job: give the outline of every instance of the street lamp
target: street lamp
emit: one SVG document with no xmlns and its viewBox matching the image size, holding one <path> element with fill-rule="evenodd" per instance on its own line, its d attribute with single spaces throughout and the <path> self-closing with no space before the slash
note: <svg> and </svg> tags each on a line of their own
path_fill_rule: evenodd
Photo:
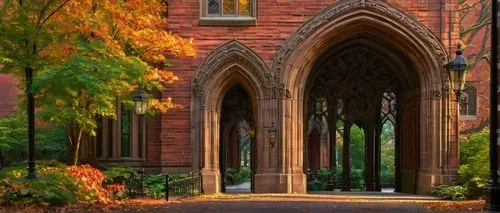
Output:
<svg viewBox="0 0 500 213">
<path fill-rule="evenodd" d="M 463 91 L 466 79 L 466 77 L 469 67 L 469 65 L 466 59 L 462 54 L 461 44 L 459 43 L 457 46 L 456 54 L 456 58 L 449 63 L 444 66 L 448 71 L 450 79 L 450 83 L 451 89 L 455 92 L 456 96 L 457 105 L 456 112 L 456 142 L 458 146 L 459 140 L 460 135 L 459 128 L 460 104 L 461 91 Z"/>
<path fill-rule="evenodd" d="M 456 93 L 457 97 L 457 103 L 459 99 L 462 91 L 463 91 L 466 79 L 466 75 L 467 75 L 469 69 L 469 65 L 466 59 L 462 54 L 461 44 L 459 43 L 457 46 L 456 57 L 454 60 L 447 64 L 445 66 L 449 73 L 451 89 Z"/>
<path fill-rule="evenodd" d="M 137 115 L 144 115 L 146 112 L 148 108 L 149 104 L 149 97 L 147 93 L 142 89 L 138 89 L 140 90 L 137 90 L 133 98 L 135 109 Z"/>
<path fill-rule="evenodd" d="M 141 157 L 143 157 L 143 134 L 142 136 L 143 130 L 143 125 L 144 115 L 147 111 L 149 106 L 149 97 L 147 93 L 142 89 L 138 89 L 140 90 L 137 90 L 133 98 L 135 111 L 136 113 L 139 117 L 139 135 L 139 139 L 138 144 L 139 142 L 138 148 L 140 158 Z"/>
</svg>

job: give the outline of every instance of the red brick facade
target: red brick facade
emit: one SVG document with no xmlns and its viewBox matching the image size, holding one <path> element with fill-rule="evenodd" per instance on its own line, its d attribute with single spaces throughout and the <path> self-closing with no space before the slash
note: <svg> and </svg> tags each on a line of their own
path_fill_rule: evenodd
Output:
<svg viewBox="0 0 500 213">
<path fill-rule="evenodd" d="M 187 38 L 193 38 L 197 49 L 196 58 L 174 58 L 170 61 L 173 65 L 170 69 L 181 78 L 161 94 L 165 98 L 172 96 L 175 102 L 185 107 L 147 120 L 147 166 L 158 168 L 168 171 L 198 171 L 202 164 L 203 159 L 199 159 L 200 146 L 206 146 L 200 141 L 194 142 L 199 130 L 194 130 L 203 122 L 192 118 L 198 115 L 192 105 L 197 106 L 193 96 L 192 82 L 196 72 L 202 64 L 218 47 L 234 40 L 243 45 L 263 61 L 265 68 L 260 70 L 269 70 L 274 66 L 278 53 L 286 43 L 303 25 L 324 9 L 335 3 L 335 0 L 256 0 L 256 26 L 208 26 L 200 24 L 200 6 L 205 0 L 177 0 L 168 2 L 168 30 Z M 435 88 L 434 79 L 426 79 L 419 91 L 413 92 L 411 97 L 421 97 L 425 104 L 418 105 L 430 108 L 420 110 L 422 114 L 414 113 L 426 119 L 424 124 L 406 125 L 406 131 L 422 130 L 409 134 L 415 142 L 419 136 L 425 144 L 414 143 L 415 147 L 407 148 L 401 153 L 411 152 L 413 148 L 422 149 L 419 163 L 406 161 L 408 165 L 402 165 L 402 168 L 415 169 L 415 173 L 408 173 L 409 177 L 402 177 L 408 179 L 418 179 L 419 186 L 428 188 L 419 190 L 416 186 L 408 185 L 409 191 L 427 192 L 429 185 L 445 182 L 437 179 L 445 179 L 452 175 L 457 164 L 457 147 L 454 139 L 456 134 L 454 127 L 456 107 L 449 104 L 445 89 Z M 429 48 L 435 51 L 444 47 L 448 55 L 453 57 L 459 34 L 458 4 L 456 0 L 383 0 L 392 7 L 398 8 L 406 15 L 413 17 L 437 38 L 422 38 L 414 43 L 422 43 L 434 39 L 438 40 L 440 44 Z M 469 81 L 475 81 L 478 97 L 478 112 L 486 112 L 488 108 L 487 64 L 481 62 L 470 75 Z M 13 89 L 16 81 L 10 77 L 0 75 L 0 101 L 0 116 L 12 112 L 14 103 L 13 94 L 20 91 Z M 299 169 L 291 172 L 283 170 L 278 171 L 267 179 L 280 180 L 280 184 L 284 183 L 293 185 L 275 190 L 281 192 L 301 192 L 300 185 L 301 177 L 292 172 L 302 173 Z M 301 125 L 300 115 L 295 124 L 290 125 L 283 120 L 276 119 L 278 128 L 286 125 L 290 126 L 287 135 L 290 144 L 301 135 L 294 132 L 300 130 L 296 125 Z M 385 31 L 381 26 L 373 27 L 385 34 L 379 36 L 389 41 L 394 38 L 384 33 L 415 31 L 422 34 L 422 28 L 415 24 L 403 29 L 389 29 Z M 467 120 L 462 123 L 462 129 L 474 128 L 486 123 L 487 113 L 477 115 L 475 120 Z M 427 45 L 399 45 L 408 42 L 394 35 L 395 42 L 401 47 L 413 48 Z M 416 51 L 407 53 L 409 59 L 415 60 L 423 55 Z M 277 102 L 276 106 L 271 103 L 267 115 L 278 114 Z M 264 118 L 260 125 L 262 129 L 270 125 L 271 119 Z M 429 131 L 418 128 L 428 125 L 441 125 Z M 302 162 L 283 162 L 287 163 L 299 167 Z M 300 153 L 300 145 L 289 149 Z M 269 163 L 269 171 L 280 166 Z M 434 73 L 429 74 L 423 73 L 423 77 L 435 77 Z M 387 23 L 387 28 L 401 25 Z M 357 5 L 366 1 L 351 1 Z M 294 112 L 282 112 L 283 117 Z M 218 122 L 204 121 L 203 125 Z M 468 48 L 465 53 L 472 52 L 474 48 Z M 406 118 L 405 122 L 412 123 L 411 118 Z M 416 107 L 417 101 L 408 104 Z M 319 55 L 313 50 L 312 57 Z M 265 141 L 262 133 L 259 140 Z M 436 119 L 428 119 L 432 116 L 440 117 Z M 272 186 L 272 181 L 264 183 Z M 344 32 L 331 32 L 337 35 Z M 439 142 L 441 147 L 435 147 Z M 341 35 L 334 38 L 343 38 Z M 216 136 L 210 139 L 217 140 Z"/>
<path fill-rule="evenodd" d="M 17 87 L 18 81 L 15 77 L 8 75 L 4 74 L 0 74 L 0 117 L 3 116 L 9 115 L 15 111 L 15 107 L 17 104 L 17 96 L 15 96 L 21 92 Z"/>
<path fill-rule="evenodd" d="M 306 21 L 319 11 L 336 1 L 330 0 L 303 0 L 299 1 L 277 0 L 258 0 L 257 7 L 257 26 L 199 26 L 200 13 L 199 8 L 201 0 L 178 0 L 169 2 L 168 16 L 169 24 L 167 29 L 182 36 L 194 38 L 197 50 L 197 58 L 175 59 L 171 60 L 174 66 L 170 69 L 180 76 L 181 80 L 175 83 L 174 87 L 164 91 L 164 96 L 172 96 L 176 102 L 183 105 L 184 109 L 162 115 L 161 124 L 163 130 L 161 134 L 162 147 L 161 158 L 165 165 L 185 166 L 190 165 L 192 157 L 190 112 L 191 94 L 191 89 L 190 85 L 195 71 L 202 60 L 217 47 L 231 40 L 237 40 L 255 51 L 270 67 L 277 52 L 287 38 L 294 32 Z M 444 45 L 448 50 L 450 43 L 452 52 L 458 40 L 457 3 L 452 0 L 393 0 L 389 3 L 395 5 L 415 17 L 426 26 L 441 40 Z"/>
</svg>

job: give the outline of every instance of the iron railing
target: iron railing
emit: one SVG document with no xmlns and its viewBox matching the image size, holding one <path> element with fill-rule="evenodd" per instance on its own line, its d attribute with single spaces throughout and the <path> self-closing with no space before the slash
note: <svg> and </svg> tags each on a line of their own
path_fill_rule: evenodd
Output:
<svg viewBox="0 0 500 213">
<path fill-rule="evenodd" d="M 197 196 L 201 194 L 201 186 L 202 186 L 201 182 L 202 180 L 200 174 L 192 175 L 192 173 L 189 177 L 181 179 L 171 181 L 169 175 L 166 175 L 166 185 L 165 196 L 168 202 L 169 198 L 176 197 L 192 197 Z"/>
<path fill-rule="evenodd" d="M 129 179 L 124 180 L 124 185 L 126 186 L 127 192 L 128 197 L 133 198 L 138 198 L 143 197 L 145 196 L 144 185 L 144 174 L 145 173 L 142 172 L 138 173 L 130 173 L 130 175 L 131 175 Z"/>
</svg>

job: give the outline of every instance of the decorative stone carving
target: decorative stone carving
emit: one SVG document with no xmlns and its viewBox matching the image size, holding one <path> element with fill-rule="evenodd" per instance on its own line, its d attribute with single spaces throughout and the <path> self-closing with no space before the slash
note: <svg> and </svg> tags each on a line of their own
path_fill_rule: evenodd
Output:
<svg viewBox="0 0 500 213">
<path fill-rule="evenodd" d="M 384 1 L 376 0 L 345 0 L 339 1 L 322 10 L 308 21 L 306 22 L 284 43 L 274 59 L 272 69 L 273 74 L 277 77 L 281 76 L 284 68 L 292 53 L 313 33 L 318 30 L 321 26 L 342 15 L 357 10 L 366 10 L 376 12 L 400 23 L 410 30 L 417 36 L 423 39 L 428 47 L 432 49 L 439 62 L 447 61 L 448 57 L 447 52 L 437 37 L 415 18 L 407 14 L 403 11 L 390 5 Z M 447 79 L 442 76 L 442 80 Z M 442 73 L 446 74 L 443 69 Z"/>
<path fill-rule="evenodd" d="M 205 100 L 207 91 L 206 85 L 217 73 L 234 64 L 236 64 L 244 68 L 254 76 L 256 76 L 260 82 L 265 87 L 269 87 L 269 82 L 273 77 L 264 61 L 260 57 L 247 47 L 241 43 L 235 40 L 233 40 L 218 47 L 202 61 L 195 73 L 192 83 L 192 89 L 195 94 L 200 100 L 201 106 L 205 105 Z"/>
<path fill-rule="evenodd" d="M 433 90 L 432 89 L 431 94 L 432 99 L 440 99 L 442 96 L 442 94 L 440 90 Z"/>
</svg>

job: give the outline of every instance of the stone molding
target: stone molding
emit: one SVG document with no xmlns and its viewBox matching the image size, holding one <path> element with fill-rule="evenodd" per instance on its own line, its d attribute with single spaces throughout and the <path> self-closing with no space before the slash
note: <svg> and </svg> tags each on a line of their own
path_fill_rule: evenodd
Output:
<svg viewBox="0 0 500 213">
<path fill-rule="evenodd" d="M 202 61 L 195 72 L 195 74 L 192 83 L 192 87 L 193 91 L 200 100 L 200 104 L 204 107 L 206 100 L 206 92 L 208 92 L 206 87 L 209 81 L 212 80 L 215 75 L 230 66 L 236 64 L 245 68 L 256 76 L 262 81 L 263 85 L 268 86 L 268 82 L 272 78 L 268 68 L 264 61 L 254 52 L 243 44 L 236 40 L 232 40 L 218 47 L 204 59 Z"/>
<path fill-rule="evenodd" d="M 436 36 L 425 26 L 416 19 L 405 12 L 383 1 L 377 0 L 345 0 L 343 1 L 338 1 L 335 3 L 322 10 L 317 14 L 302 25 L 295 33 L 290 36 L 282 46 L 276 55 L 273 61 L 272 72 L 278 78 L 280 77 L 286 65 L 285 63 L 290 59 L 291 55 L 311 34 L 315 32 L 325 24 L 330 22 L 334 19 L 344 14 L 352 12 L 356 10 L 365 10 L 374 12 L 397 21 L 408 29 L 414 34 L 423 39 L 427 46 L 434 52 L 435 56 L 442 61 L 445 61 L 449 58 L 446 50 Z M 275 81 L 280 81 L 279 79 L 275 79 Z"/>
</svg>

